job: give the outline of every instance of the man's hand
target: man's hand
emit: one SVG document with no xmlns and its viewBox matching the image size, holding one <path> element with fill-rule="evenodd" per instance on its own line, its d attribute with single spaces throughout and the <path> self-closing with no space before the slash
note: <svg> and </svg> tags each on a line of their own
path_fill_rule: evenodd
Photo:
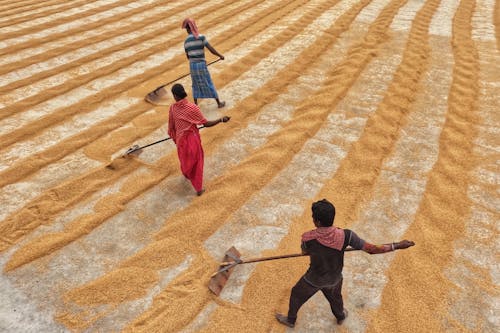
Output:
<svg viewBox="0 0 500 333">
<path fill-rule="evenodd" d="M 405 249 L 415 245 L 414 241 L 404 240 L 397 243 L 394 243 L 394 248 L 397 249 Z"/>
</svg>

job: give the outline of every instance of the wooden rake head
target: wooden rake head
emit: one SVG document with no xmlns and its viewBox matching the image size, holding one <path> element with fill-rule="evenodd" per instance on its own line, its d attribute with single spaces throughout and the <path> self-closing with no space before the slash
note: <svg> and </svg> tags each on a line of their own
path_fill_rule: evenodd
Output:
<svg viewBox="0 0 500 333">
<path fill-rule="evenodd" d="M 224 287 L 228 280 L 235 266 L 242 262 L 240 259 L 241 255 L 237 249 L 233 246 L 228 250 L 226 252 L 223 261 L 220 265 L 218 271 L 213 274 L 210 279 L 208 286 L 209 290 L 218 296 Z"/>
<path fill-rule="evenodd" d="M 241 256 L 238 250 L 233 246 L 226 252 L 223 261 L 220 265 L 218 270 L 212 275 L 209 282 L 208 287 L 214 294 L 218 296 L 221 292 L 228 280 L 235 266 L 242 264 L 259 262 L 264 261 L 281 259 L 299 257 L 308 256 L 308 254 L 304 253 L 289 254 L 283 255 L 256 258 L 241 260 L 240 258 Z M 357 251 L 357 249 L 351 248 L 347 248 L 343 251 Z"/>
<path fill-rule="evenodd" d="M 130 155 L 137 156 L 138 156 L 143 152 L 142 148 L 144 148 L 136 144 L 137 145 L 135 145 L 131 147 L 124 153 L 123 157 L 126 157 Z"/>
</svg>

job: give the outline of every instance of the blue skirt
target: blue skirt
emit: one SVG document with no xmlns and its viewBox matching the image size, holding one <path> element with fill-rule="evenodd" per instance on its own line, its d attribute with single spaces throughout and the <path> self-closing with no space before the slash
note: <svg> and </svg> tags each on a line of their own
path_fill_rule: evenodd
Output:
<svg viewBox="0 0 500 333">
<path fill-rule="evenodd" d="M 192 86 L 193 98 L 219 98 L 213 83 L 205 61 L 199 62 L 190 62 L 190 71 L 192 82 Z"/>
</svg>

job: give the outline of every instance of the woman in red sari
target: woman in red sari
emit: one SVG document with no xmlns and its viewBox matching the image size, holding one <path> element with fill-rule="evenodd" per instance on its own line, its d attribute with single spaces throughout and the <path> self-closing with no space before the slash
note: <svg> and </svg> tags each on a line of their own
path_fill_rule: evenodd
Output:
<svg viewBox="0 0 500 333">
<path fill-rule="evenodd" d="M 176 103 L 171 105 L 169 111 L 169 119 L 168 134 L 176 144 L 182 173 L 186 178 L 190 180 L 198 196 L 204 193 L 203 180 L 204 154 L 197 125 L 202 125 L 205 127 L 210 127 L 220 123 L 229 121 L 231 117 L 225 116 L 216 120 L 207 120 L 203 115 L 199 107 L 195 104 L 190 102 L 186 99 L 187 95 L 182 84 L 175 84 L 171 90 Z"/>
</svg>

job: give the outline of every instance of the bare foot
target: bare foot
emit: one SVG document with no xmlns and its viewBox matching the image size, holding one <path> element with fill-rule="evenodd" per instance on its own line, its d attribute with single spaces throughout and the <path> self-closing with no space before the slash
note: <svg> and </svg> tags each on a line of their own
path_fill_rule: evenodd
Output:
<svg viewBox="0 0 500 333">
<path fill-rule="evenodd" d="M 196 193 L 198 195 L 196 196 L 201 196 L 205 191 L 205 189 L 203 189 L 201 190 Z"/>
<path fill-rule="evenodd" d="M 279 313 L 276 313 L 275 316 L 276 319 L 282 324 L 291 328 L 293 328 L 295 324 L 290 322 L 288 319 L 288 317 L 283 315 Z"/>
<path fill-rule="evenodd" d="M 218 108 L 222 108 L 226 105 L 225 101 L 223 101 L 218 104 Z"/>
<path fill-rule="evenodd" d="M 342 325 L 342 324 L 347 317 L 348 317 L 348 313 L 347 309 L 344 308 L 343 310 L 344 314 L 344 318 L 339 320 L 340 319 L 337 319 L 337 323 L 338 325 Z"/>
</svg>

